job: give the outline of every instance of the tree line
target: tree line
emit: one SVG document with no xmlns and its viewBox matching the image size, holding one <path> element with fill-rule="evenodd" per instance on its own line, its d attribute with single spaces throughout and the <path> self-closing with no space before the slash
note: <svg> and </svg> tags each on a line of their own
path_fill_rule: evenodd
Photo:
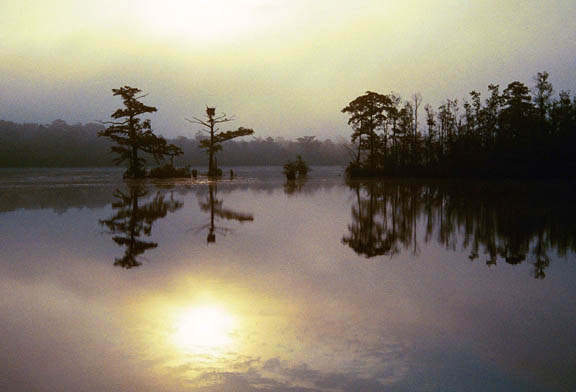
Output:
<svg viewBox="0 0 576 392">
<path fill-rule="evenodd" d="M 62 120 L 56 120 L 48 124 L 27 123 L 23 124 L 0 120 L 0 167 L 113 167 L 115 155 L 109 151 L 113 143 L 106 139 L 97 137 L 97 133 L 105 129 L 103 125 L 96 123 L 80 124 L 69 124 Z M 275 165 L 280 166 L 300 155 L 311 165 L 345 165 L 348 161 L 344 142 L 336 142 L 329 139 L 319 140 L 313 136 L 306 136 L 291 140 L 282 138 L 262 137 L 255 136 L 243 141 L 229 140 L 225 146 L 225 154 L 218 156 L 218 164 L 226 166 L 256 166 Z M 174 164 L 181 166 L 189 165 L 198 167 L 206 165 L 206 155 L 199 147 L 201 142 L 206 139 L 206 134 L 198 133 L 190 137 L 180 136 L 176 138 L 166 138 L 167 142 L 180 148 L 184 154 L 174 158 Z M 151 162 L 151 157 L 145 152 L 142 156 Z"/>
<path fill-rule="evenodd" d="M 429 104 L 423 106 L 421 94 L 415 94 L 407 101 L 395 93 L 383 94 L 369 91 L 350 102 L 342 111 L 349 116 L 348 124 L 354 129 L 351 138 L 354 147 L 347 171 L 353 177 L 372 176 L 451 176 L 516 177 L 574 177 L 576 166 L 576 99 L 567 91 L 561 91 L 556 97 L 547 72 L 540 72 L 535 77 L 532 89 L 516 80 L 502 90 L 498 84 L 488 85 L 489 96 L 484 100 L 479 92 L 473 90 L 465 100 L 448 99 L 435 109 Z"/>
<path fill-rule="evenodd" d="M 178 145 L 187 143 L 186 138 L 178 138 L 176 142 L 172 143 L 153 131 L 150 119 L 143 117 L 157 111 L 156 107 L 148 105 L 141 101 L 149 94 L 143 94 L 140 89 L 128 85 L 112 90 L 113 95 L 122 99 L 122 106 L 111 114 L 111 120 L 100 123 L 101 127 L 76 125 L 80 130 L 71 137 L 63 137 L 68 125 L 60 119 L 52 123 L 49 132 L 39 132 L 36 138 L 26 138 L 29 134 L 17 132 L 18 126 L 12 123 L 0 122 L 0 166 L 72 166 L 79 161 L 84 166 L 100 165 L 110 160 L 117 165 L 123 164 L 128 166 L 123 178 L 168 177 L 190 177 L 191 173 L 189 167 L 196 162 L 183 161 L 184 168 L 177 169 L 174 165 L 175 158 L 184 155 L 184 149 Z M 224 142 L 229 142 L 236 138 L 253 135 L 255 130 L 241 126 L 234 130 L 222 130 L 218 127 L 235 119 L 224 114 L 217 114 L 215 107 L 207 107 L 205 118 L 193 117 L 189 122 L 203 127 L 195 139 L 195 144 L 208 154 L 208 177 L 217 177 L 222 175 L 222 171 L 218 166 L 216 153 L 222 150 Z M 322 145 L 311 136 L 298 139 L 302 149 L 302 155 L 310 155 Z M 97 143 L 96 152 L 86 152 L 92 146 L 85 141 L 92 136 L 103 137 L 108 143 Z M 266 139 L 267 150 L 273 151 L 276 159 L 285 154 L 277 154 L 280 150 L 274 140 Z M 236 165 L 249 164 L 277 164 L 281 162 L 259 161 L 257 157 L 250 162 L 235 162 Z M 147 166 L 151 159 L 158 165 L 168 158 L 171 162 L 148 171 Z M 102 147 L 108 147 L 113 156 L 103 154 Z M 49 157 L 44 156 L 45 149 L 49 149 Z M 29 131 L 30 126 L 26 124 L 24 128 Z M 42 131 L 43 127 L 36 127 Z M 191 174 L 196 176 L 196 171 Z"/>
</svg>

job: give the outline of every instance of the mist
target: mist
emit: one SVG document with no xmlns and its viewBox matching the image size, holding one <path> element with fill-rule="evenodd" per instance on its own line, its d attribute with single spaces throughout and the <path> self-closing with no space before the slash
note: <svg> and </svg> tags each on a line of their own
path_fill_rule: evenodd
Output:
<svg viewBox="0 0 576 392">
<path fill-rule="evenodd" d="M 546 70 L 552 75 L 551 82 L 568 90 L 576 91 L 576 70 L 573 63 L 576 3 L 559 1 L 491 1 L 462 3 L 448 0 L 433 2 L 418 0 L 396 3 L 371 0 L 318 2 L 249 0 L 240 4 L 226 0 L 211 1 L 121 2 L 52 2 L 49 8 L 36 0 L 15 3 L 4 1 L 0 27 L 0 43 L 2 83 L 0 87 L 0 118 L 7 121 L 48 123 L 59 117 L 70 123 L 106 120 L 117 104 L 110 97 L 110 89 L 125 85 L 135 86 L 150 94 L 149 100 L 160 109 L 154 121 L 158 132 L 168 137 L 184 136 L 194 137 L 196 130 L 183 119 L 204 113 L 206 105 L 237 117 L 260 134 L 293 138 L 310 135 L 326 138 L 349 135 L 346 118 L 338 112 L 351 99 L 368 90 L 393 91 L 405 96 L 420 92 L 428 103 L 436 106 L 446 97 L 459 98 L 489 83 L 504 85 L 513 79 L 528 80 L 538 71 Z"/>
</svg>

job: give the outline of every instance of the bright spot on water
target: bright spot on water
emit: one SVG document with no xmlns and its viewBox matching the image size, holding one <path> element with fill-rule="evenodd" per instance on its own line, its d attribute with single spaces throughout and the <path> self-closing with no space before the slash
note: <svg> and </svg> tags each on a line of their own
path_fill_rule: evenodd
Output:
<svg viewBox="0 0 576 392">
<path fill-rule="evenodd" d="M 190 308 L 183 312 L 176 320 L 176 331 L 173 338 L 176 345 L 187 349 L 212 349 L 221 348 L 231 343 L 233 339 L 231 335 L 236 325 L 236 320 L 227 310 L 219 306 L 213 305 L 204 305 Z"/>
</svg>

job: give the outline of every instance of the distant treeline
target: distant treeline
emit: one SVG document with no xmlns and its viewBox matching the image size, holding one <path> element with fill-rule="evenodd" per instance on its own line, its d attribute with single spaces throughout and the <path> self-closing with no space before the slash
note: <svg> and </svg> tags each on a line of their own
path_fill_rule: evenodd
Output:
<svg viewBox="0 0 576 392">
<path fill-rule="evenodd" d="M 0 167 L 101 167 L 114 166 L 114 156 L 110 151 L 111 143 L 106 139 L 97 137 L 98 132 L 104 129 L 103 125 L 92 123 L 71 125 L 62 120 L 56 120 L 47 125 L 33 124 L 21 124 L 0 120 Z M 311 165 L 344 165 L 348 163 L 345 144 L 333 142 L 329 139 L 321 141 L 312 136 L 305 136 L 292 141 L 279 138 L 254 138 L 244 141 L 228 141 L 224 147 L 225 153 L 218 156 L 218 166 L 241 166 L 282 165 L 300 155 Z M 181 148 L 185 154 L 174 158 L 174 164 L 180 166 L 206 166 L 206 153 L 198 147 L 203 135 L 198 135 L 194 138 L 180 137 L 166 140 Z"/>
<path fill-rule="evenodd" d="M 385 95 L 373 92 L 368 92 L 352 101 L 342 111 L 350 116 L 349 123 L 353 129 L 352 141 L 356 146 L 354 160 L 348 167 L 348 172 L 354 177 L 371 176 L 439 176 L 574 177 L 576 170 L 576 99 L 566 91 L 562 91 L 555 97 L 548 73 L 542 72 L 535 76 L 532 90 L 521 82 L 512 82 L 501 92 L 499 85 L 490 85 L 488 98 L 482 99 L 480 92 L 472 91 L 468 99 L 461 101 L 448 99 L 436 109 L 429 105 L 422 106 L 422 97 L 416 93 L 407 102 L 394 93 Z"/>
</svg>

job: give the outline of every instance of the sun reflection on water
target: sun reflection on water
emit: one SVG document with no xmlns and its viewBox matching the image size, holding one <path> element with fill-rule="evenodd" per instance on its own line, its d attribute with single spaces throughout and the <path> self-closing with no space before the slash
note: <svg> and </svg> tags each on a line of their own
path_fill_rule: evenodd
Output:
<svg viewBox="0 0 576 392">
<path fill-rule="evenodd" d="M 228 347 L 234 342 L 233 333 L 238 324 L 237 319 L 228 310 L 220 305 L 200 305 L 189 308 L 185 310 L 176 318 L 175 327 L 175 332 L 172 337 L 173 343 L 178 347 L 187 351 L 197 352 L 200 351 L 213 351 L 223 349 Z"/>
<path fill-rule="evenodd" d="M 170 296 L 153 295 L 134 309 L 141 318 L 131 324 L 138 326 L 138 349 L 139 357 L 153 364 L 154 374 L 171 385 L 170 389 L 217 391 L 222 390 L 239 390 L 247 385 L 254 388 L 275 385 L 285 388 L 327 390 L 316 384 L 321 380 L 337 377 L 362 383 L 368 380 L 385 385 L 405 376 L 407 369 L 403 354 L 404 345 L 385 332 L 366 327 L 359 330 L 349 319 L 353 311 L 346 311 L 346 304 L 342 303 L 335 307 L 320 306 L 298 298 L 266 295 L 236 288 L 214 289 L 196 292 L 190 290 L 191 283 L 187 281 Z"/>
</svg>

